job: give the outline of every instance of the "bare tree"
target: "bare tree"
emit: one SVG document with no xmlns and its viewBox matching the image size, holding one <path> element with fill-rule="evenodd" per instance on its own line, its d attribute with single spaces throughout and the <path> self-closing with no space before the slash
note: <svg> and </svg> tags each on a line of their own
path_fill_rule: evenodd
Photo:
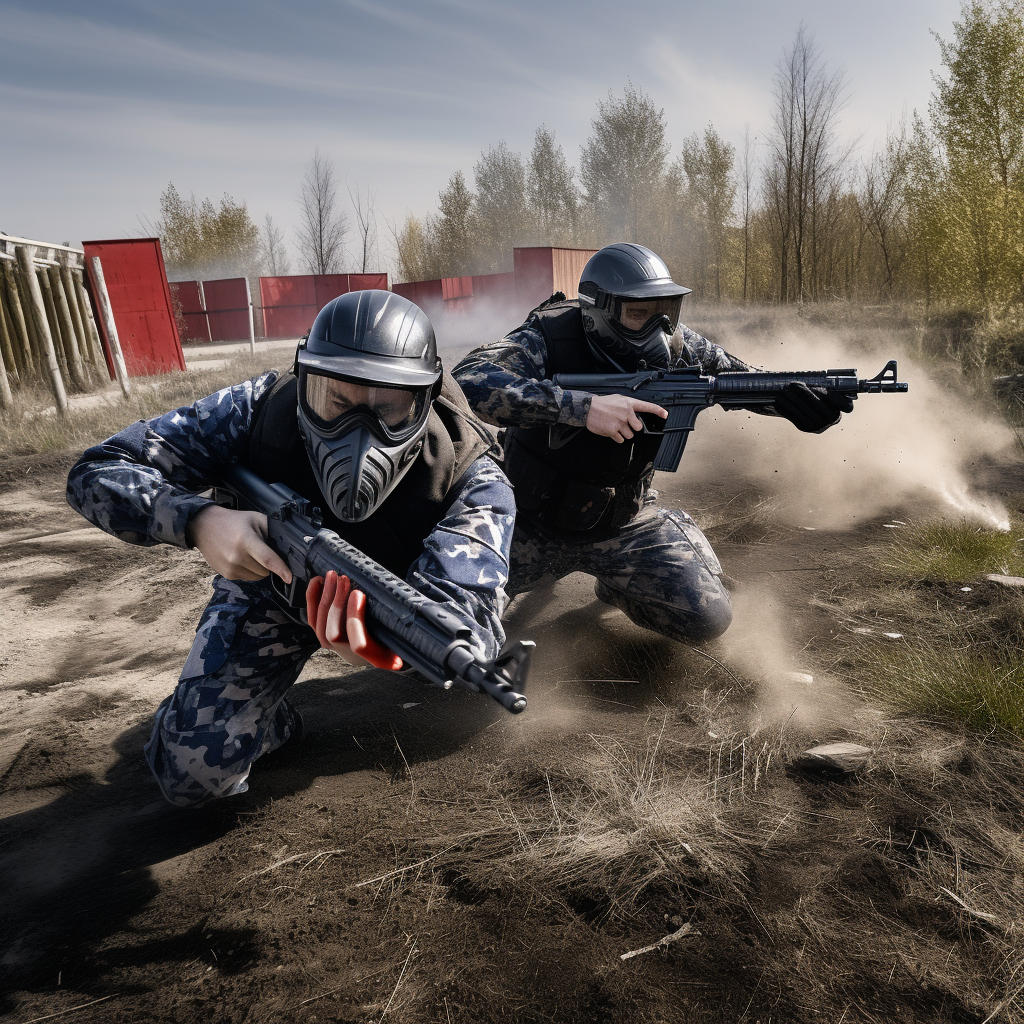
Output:
<svg viewBox="0 0 1024 1024">
<path fill-rule="evenodd" d="M 297 233 L 301 257 L 312 274 L 326 274 L 339 272 L 344 253 L 344 239 L 348 228 L 344 213 L 337 211 L 337 186 L 333 164 L 329 157 L 322 156 L 317 149 L 306 171 L 298 201 L 302 212 L 302 222 Z"/>
<path fill-rule="evenodd" d="M 753 188 L 755 161 L 749 124 L 745 124 L 741 172 L 741 200 L 743 223 L 743 285 L 742 294 L 743 302 L 746 303 L 748 296 L 751 234 L 752 221 L 751 198 Z"/>
<path fill-rule="evenodd" d="M 264 266 L 271 276 L 287 275 L 291 268 L 289 258 L 284 242 L 284 234 L 273 222 L 272 216 L 268 213 L 265 217 L 260 239 L 261 250 Z"/>
<path fill-rule="evenodd" d="M 884 276 L 879 290 L 890 299 L 893 297 L 894 279 L 901 268 L 907 245 L 907 179 L 911 156 L 911 146 L 907 137 L 906 124 L 903 120 L 897 130 L 888 133 L 884 150 L 874 155 L 865 169 L 864 182 L 861 198 L 867 230 L 875 242 L 882 259 Z"/>
<path fill-rule="evenodd" d="M 378 257 L 378 242 L 376 212 L 376 191 L 371 192 L 368 184 L 364 195 L 360 192 L 357 184 L 355 191 L 349 186 L 348 191 L 354 209 L 359 233 L 361 253 L 361 273 L 368 274 L 370 265 L 376 265 Z"/>
<path fill-rule="evenodd" d="M 765 200 L 775 222 L 780 278 L 780 299 L 802 301 L 806 293 L 815 294 L 818 283 L 816 258 L 823 239 L 820 235 L 829 206 L 840 200 L 843 167 L 850 150 L 840 151 L 836 137 L 837 119 L 844 102 L 845 77 L 842 71 L 829 72 L 811 35 L 801 26 L 791 48 L 785 52 L 776 70 L 773 131 L 769 139 L 771 154 L 764 181 Z M 795 279 L 790 279 L 790 259 Z"/>
</svg>

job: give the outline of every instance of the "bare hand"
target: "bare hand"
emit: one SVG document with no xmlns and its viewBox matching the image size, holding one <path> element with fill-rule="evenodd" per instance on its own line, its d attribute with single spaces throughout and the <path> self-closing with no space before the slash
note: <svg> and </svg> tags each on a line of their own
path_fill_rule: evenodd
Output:
<svg viewBox="0 0 1024 1024">
<path fill-rule="evenodd" d="M 593 396 L 586 421 L 586 429 L 600 436 L 610 437 L 618 443 L 633 437 L 635 432 L 642 430 L 643 424 L 638 413 L 650 413 L 667 419 L 668 412 L 660 406 L 621 395 Z"/>
<path fill-rule="evenodd" d="M 339 654 L 351 665 L 367 664 L 382 669 L 397 670 L 402 667 L 402 659 L 372 639 L 366 630 L 365 619 L 366 596 L 363 592 L 352 588 L 348 577 L 329 570 L 325 578 L 318 576 L 310 580 L 306 591 L 307 620 L 316 633 L 321 646 Z"/>
<path fill-rule="evenodd" d="M 286 583 L 291 583 L 292 575 L 286 563 L 267 543 L 267 517 L 262 513 L 232 510 L 214 504 L 202 509 L 188 521 L 185 532 L 187 543 L 199 550 L 211 568 L 226 579 L 251 581 L 264 578 L 273 571 Z"/>
</svg>

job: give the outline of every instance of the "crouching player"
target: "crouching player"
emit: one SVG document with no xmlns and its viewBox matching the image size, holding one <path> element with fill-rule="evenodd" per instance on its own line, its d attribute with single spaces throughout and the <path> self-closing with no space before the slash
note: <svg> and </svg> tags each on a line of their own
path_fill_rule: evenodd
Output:
<svg viewBox="0 0 1024 1024">
<path fill-rule="evenodd" d="M 145 754 L 166 799 L 183 808 L 246 791 L 252 763 L 300 732 L 301 720 L 286 696 L 310 656 L 322 645 L 350 661 L 394 670 L 401 660 L 367 636 L 364 618 L 365 596 L 333 573 L 311 580 L 306 595 L 308 625 L 287 614 L 271 595 L 270 572 L 290 583 L 289 568 L 268 545 L 265 515 L 225 509 L 205 495 L 230 463 L 241 463 L 269 482 L 284 483 L 322 510 L 324 525 L 423 592 L 428 592 L 470 628 L 483 656 L 493 659 L 505 639 L 501 625 L 515 504 L 508 481 L 489 455 L 493 441 L 441 365 L 429 319 L 416 305 L 391 292 L 373 290 L 344 294 L 322 308 L 289 373 L 269 372 L 149 421 L 140 421 L 84 453 L 68 475 L 67 501 L 95 525 L 130 544 L 197 547 L 214 571 L 213 592 L 175 690 L 159 707 Z"/>
</svg>

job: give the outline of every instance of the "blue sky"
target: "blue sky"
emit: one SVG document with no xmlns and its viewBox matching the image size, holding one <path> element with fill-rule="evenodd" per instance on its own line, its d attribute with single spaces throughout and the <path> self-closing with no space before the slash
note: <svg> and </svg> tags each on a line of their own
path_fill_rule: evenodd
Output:
<svg viewBox="0 0 1024 1024">
<path fill-rule="evenodd" d="M 461 168 L 472 186 L 472 169 L 482 150 L 501 141 L 527 154 L 538 124 L 552 129 L 571 163 L 576 164 L 599 100 L 631 81 L 664 109 L 674 156 L 685 137 L 711 122 L 726 139 L 741 146 L 745 123 L 756 136 L 770 128 L 772 78 L 776 64 L 802 23 L 813 35 L 830 67 L 845 69 L 849 91 L 841 128 L 865 157 L 905 109 L 925 111 L 940 57 L 930 29 L 949 39 L 960 0 L 864 0 L 860 2 L 648 0 L 642 4 L 605 0 L 519 0 L 514 4 L 483 0 L 291 0 L 160 0 L 0 0 L 0 230 L 54 242 L 138 235 L 157 215 L 159 194 L 171 180 L 183 194 L 244 199 L 257 223 L 270 212 L 292 246 L 299 213 L 296 200 L 305 166 L 318 146 L 351 188 L 375 189 L 379 213 L 394 223 L 432 210 L 451 172 Z"/>
</svg>

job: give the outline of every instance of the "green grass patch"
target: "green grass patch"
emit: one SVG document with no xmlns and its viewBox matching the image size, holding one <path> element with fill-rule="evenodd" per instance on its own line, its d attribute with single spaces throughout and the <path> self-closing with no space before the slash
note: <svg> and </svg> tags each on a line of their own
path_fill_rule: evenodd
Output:
<svg viewBox="0 0 1024 1024">
<path fill-rule="evenodd" d="M 881 646 L 874 640 L 858 659 L 862 684 L 871 694 L 895 709 L 912 714 L 956 719 L 974 728 L 1007 730 L 1024 740 L 1024 661 L 1018 652 L 990 644 L 981 647 L 966 638 L 941 642 L 906 642 Z"/>
<path fill-rule="evenodd" d="M 965 522 L 937 522 L 901 529 L 882 558 L 880 567 L 887 582 L 908 583 L 927 581 L 959 583 L 975 580 L 989 573 L 1024 576 L 1024 531 L 1018 519 L 1008 532 L 995 531 Z"/>
</svg>

